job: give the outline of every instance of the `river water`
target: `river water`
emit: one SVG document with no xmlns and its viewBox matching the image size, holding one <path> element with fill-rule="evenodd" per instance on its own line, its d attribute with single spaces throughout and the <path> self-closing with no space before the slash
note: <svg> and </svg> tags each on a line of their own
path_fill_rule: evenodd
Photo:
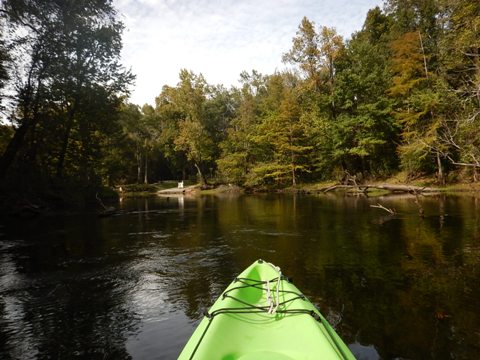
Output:
<svg viewBox="0 0 480 360">
<path fill-rule="evenodd" d="M 126 199 L 121 202 L 122 214 L 100 219 L 94 214 L 47 216 L 26 220 L 10 218 L 0 220 L 0 359 L 175 359 L 205 311 L 236 275 L 258 258 L 277 264 L 322 312 L 359 359 L 480 359 L 480 196 L 420 197 L 425 217 L 419 217 L 419 207 L 411 196 L 372 198 L 346 196 L 244 195 L 220 197 L 215 196 Z M 370 207 L 379 203 L 398 212 L 393 216 L 381 209 Z"/>
</svg>

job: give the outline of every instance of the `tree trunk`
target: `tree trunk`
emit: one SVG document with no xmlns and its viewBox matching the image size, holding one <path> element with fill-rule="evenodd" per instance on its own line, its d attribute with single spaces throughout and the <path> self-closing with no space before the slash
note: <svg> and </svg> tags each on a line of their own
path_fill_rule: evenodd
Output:
<svg viewBox="0 0 480 360">
<path fill-rule="evenodd" d="M 33 98 L 32 74 L 34 66 L 37 64 L 38 58 L 38 51 L 32 55 L 33 62 L 31 65 L 28 77 L 27 87 L 23 88 L 26 94 L 22 101 L 23 117 L 21 124 L 16 130 L 13 137 L 10 141 L 0 159 L 0 180 L 4 179 L 8 170 L 12 164 L 18 152 L 24 143 L 25 137 L 27 133 L 30 129 L 35 127 L 38 121 L 38 113 L 41 94 L 43 75 L 43 68 L 40 72 L 36 81 L 37 91 Z"/>
<path fill-rule="evenodd" d="M 12 164 L 18 152 L 24 143 L 26 135 L 30 129 L 33 129 L 36 125 L 38 121 L 38 112 L 39 106 L 40 90 L 38 90 L 34 100 L 31 100 L 30 95 L 25 101 L 23 113 L 23 118 L 20 125 L 16 130 L 13 137 L 10 141 L 2 156 L 0 158 L 0 180 L 4 179 L 8 170 Z M 41 84 L 41 78 L 39 78 L 37 82 L 37 88 L 40 88 Z M 32 115 L 28 116 L 29 110 L 32 111 Z"/>
<path fill-rule="evenodd" d="M 428 80 L 428 75 L 427 60 L 424 49 L 423 41 L 422 36 L 420 31 L 418 31 L 421 48 L 423 57 L 424 67 L 425 72 L 425 76 Z"/>
<path fill-rule="evenodd" d="M 145 151 L 145 155 L 144 170 L 144 184 L 148 184 L 148 156 L 147 151 Z"/>
<path fill-rule="evenodd" d="M 0 158 L 0 180 L 5 178 L 7 172 L 14 160 L 16 155 L 24 143 L 25 137 L 29 129 L 35 125 L 36 122 L 25 119 L 20 126 L 15 132 L 13 137 L 10 141 L 2 156 Z"/>
<path fill-rule="evenodd" d="M 137 170 L 137 184 L 140 184 L 141 174 L 141 157 L 140 150 L 138 144 L 136 146 L 136 152 Z"/>
<path fill-rule="evenodd" d="M 208 185 L 208 183 L 198 164 L 195 161 L 194 166 L 196 167 L 197 171 L 200 181 L 201 185 Z"/>
<path fill-rule="evenodd" d="M 334 83 L 335 79 L 334 70 L 333 58 L 329 56 L 329 73 L 330 79 L 329 83 L 330 89 L 331 102 L 331 106 L 332 116 L 333 120 L 336 120 L 337 116 L 336 106 L 333 94 L 334 92 L 334 88 L 335 84 Z"/>
<path fill-rule="evenodd" d="M 71 131 L 73 124 L 73 113 L 69 117 L 67 121 L 67 125 L 63 139 L 62 144 L 62 146 L 57 165 L 57 169 L 56 176 L 57 178 L 61 178 L 63 174 L 65 159 L 66 154 L 68 149 L 68 145 Z"/>
<path fill-rule="evenodd" d="M 57 166 L 57 175 L 56 173 L 57 178 L 62 177 L 64 168 L 65 160 L 66 153 L 67 153 L 70 136 L 74 121 L 74 117 L 79 104 L 78 95 L 76 95 L 73 100 L 71 106 L 69 107 L 67 120 L 66 121 L 66 128 L 62 144 L 62 147 Z"/>
<path fill-rule="evenodd" d="M 81 183 L 85 185 L 89 184 L 96 179 L 96 173 L 92 163 L 90 160 L 91 152 L 91 143 L 90 145 L 91 133 L 88 124 L 84 121 L 80 122 L 79 123 L 80 147 L 82 150 L 79 155 L 79 176 Z"/>
<path fill-rule="evenodd" d="M 296 186 L 296 182 L 295 165 L 295 161 L 294 163 L 295 157 L 293 153 L 291 154 L 292 170 L 292 186 L 294 187 Z"/>
<path fill-rule="evenodd" d="M 438 181 L 440 185 L 445 185 L 445 180 L 443 172 L 443 169 L 441 161 L 440 154 L 438 151 L 436 155 L 437 160 L 438 172 Z"/>
</svg>

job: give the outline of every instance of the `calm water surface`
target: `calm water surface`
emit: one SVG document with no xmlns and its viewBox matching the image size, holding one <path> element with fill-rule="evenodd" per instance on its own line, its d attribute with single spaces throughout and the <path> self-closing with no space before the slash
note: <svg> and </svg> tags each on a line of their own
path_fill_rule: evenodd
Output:
<svg viewBox="0 0 480 360">
<path fill-rule="evenodd" d="M 260 195 L 262 196 L 130 199 L 122 201 L 123 215 L 99 219 L 93 214 L 47 217 L 30 220 L 0 219 L 0 359 L 175 359 L 207 308 L 238 273 L 259 257 L 277 264 L 320 309 L 359 359 L 480 359 L 480 198 L 471 196 L 453 197 L 424 197 L 420 200 L 426 216 L 420 219 L 414 199 L 407 197 L 371 199 L 359 197 L 326 196 Z M 369 207 L 378 203 L 398 211 L 397 216 L 390 216 L 383 210 Z"/>
</svg>

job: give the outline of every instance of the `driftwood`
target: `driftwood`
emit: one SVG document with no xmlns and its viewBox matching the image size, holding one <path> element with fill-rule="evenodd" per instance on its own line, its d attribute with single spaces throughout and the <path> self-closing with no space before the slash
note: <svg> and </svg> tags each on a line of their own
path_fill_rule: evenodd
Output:
<svg viewBox="0 0 480 360">
<path fill-rule="evenodd" d="M 28 199 L 24 199 L 20 201 L 19 201 L 14 205 L 12 210 L 9 214 L 9 215 L 17 217 L 26 218 L 31 218 L 36 216 L 42 214 L 42 209 L 39 205 L 31 203 Z"/>
<path fill-rule="evenodd" d="M 119 213 L 115 207 L 106 207 L 103 211 L 99 212 L 98 215 L 100 217 L 107 217 L 118 214 Z"/>
<path fill-rule="evenodd" d="M 378 208 L 386 211 L 392 215 L 395 215 L 396 213 L 396 211 L 393 207 L 392 209 L 388 208 L 385 207 L 378 203 L 376 204 L 378 205 L 370 205 L 370 207 L 374 208 Z"/>
<path fill-rule="evenodd" d="M 103 210 L 100 212 L 98 214 L 99 217 L 106 217 L 111 216 L 117 213 L 117 209 L 115 207 L 111 206 L 105 206 L 105 205 L 99 196 L 97 191 L 96 196 L 96 198 L 100 205 L 102 206 Z"/>
<path fill-rule="evenodd" d="M 326 193 L 332 191 L 340 189 L 355 189 L 365 193 L 369 188 L 376 189 L 386 190 L 394 193 L 410 193 L 415 194 L 429 192 L 437 192 L 441 191 L 440 189 L 407 185 L 402 185 L 380 184 L 376 185 L 372 184 L 366 184 L 364 185 L 336 185 L 325 188 L 320 189 L 317 191 Z"/>
<path fill-rule="evenodd" d="M 421 193 L 414 189 L 412 193 L 415 197 L 414 201 L 417 206 L 419 215 L 422 219 L 424 218 L 424 214 L 425 212 L 420 200 Z M 376 204 L 378 205 L 370 205 L 370 207 L 374 208 L 378 208 L 384 210 L 390 214 L 389 216 L 395 215 L 397 214 L 396 209 L 392 208 L 388 208 L 384 206 L 379 203 Z"/>
</svg>

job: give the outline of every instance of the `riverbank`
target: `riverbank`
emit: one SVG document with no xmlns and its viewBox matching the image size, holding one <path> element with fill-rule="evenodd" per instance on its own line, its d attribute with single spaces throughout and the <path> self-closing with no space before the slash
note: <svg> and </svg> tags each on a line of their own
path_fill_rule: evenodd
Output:
<svg viewBox="0 0 480 360">
<path fill-rule="evenodd" d="M 10 216 L 22 218 L 32 218 L 41 215 L 50 215 L 76 213 L 94 210 L 104 210 L 105 204 L 110 205 L 117 204 L 119 199 L 119 194 L 114 188 L 99 186 L 77 186 L 70 184 L 57 185 L 49 187 L 33 186 L 29 188 L 10 186 L 4 186 L 0 188 L 0 216 Z"/>
<path fill-rule="evenodd" d="M 287 187 L 269 187 L 265 186 L 255 187 L 241 187 L 233 185 L 219 185 L 207 190 L 200 190 L 198 194 L 213 195 L 228 193 L 234 194 L 249 193 L 301 193 L 314 194 L 336 192 L 361 193 L 371 196 L 376 196 L 385 195 L 391 193 L 433 193 L 455 193 L 480 192 L 480 182 L 470 182 L 454 183 L 443 186 L 439 186 L 435 183 L 435 179 L 426 177 L 416 179 L 412 181 L 406 181 L 398 176 L 382 180 L 365 181 L 361 183 L 351 182 L 328 181 L 311 183 L 305 183 Z"/>
<path fill-rule="evenodd" d="M 400 175 L 386 179 L 367 181 L 360 183 L 330 181 L 300 184 L 294 187 L 252 187 L 248 188 L 229 184 L 219 184 L 210 186 L 207 188 L 185 180 L 183 188 L 179 188 L 177 181 L 167 181 L 151 184 L 133 184 L 119 185 L 113 188 L 92 188 L 64 187 L 48 191 L 36 192 L 12 192 L 4 191 L 0 196 L 0 214 L 25 218 L 34 217 L 38 215 L 77 212 L 87 210 L 102 211 L 107 207 L 116 207 L 119 199 L 132 197 L 198 195 L 235 196 L 245 193 L 292 193 L 315 194 L 337 193 L 360 194 L 368 196 L 382 196 L 394 193 L 429 194 L 441 193 L 446 194 L 480 193 L 480 182 L 459 182 L 441 186 L 435 185 L 435 179 L 426 177 L 408 181 Z M 99 198 L 105 206 L 99 204 Z"/>
<path fill-rule="evenodd" d="M 169 181 L 156 184 L 139 184 L 125 185 L 115 188 L 121 197 L 133 197 L 152 196 L 156 195 L 167 196 L 187 194 L 194 195 L 233 195 L 247 193 L 309 193 L 314 194 L 336 192 L 359 193 L 363 193 L 370 196 L 376 196 L 385 195 L 391 193 L 451 193 L 480 192 L 480 182 L 474 183 L 457 183 L 444 186 L 436 186 L 434 179 L 428 178 L 424 178 L 413 181 L 403 182 L 396 178 L 392 178 L 382 181 L 371 181 L 357 184 L 353 183 L 343 183 L 332 181 L 309 183 L 300 184 L 294 187 L 269 187 L 265 186 L 259 187 L 242 187 L 235 185 L 227 184 L 212 185 L 207 188 L 203 188 L 198 184 L 193 184 L 187 185 L 182 188 L 178 187 L 177 182 Z"/>
<path fill-rule="evenodd" d="M 391 182 L 386 181 L 382 182 L 373 181 L 373 182 L 358 184 L 344 184 L 332 182 L 324 182 L 312 184 L 304 184 L 295 188 L 288 188 L 293 192 L 320 193 L 326 193 L 334 191 L 354 192 L 358 193 L 359 192 L 369 194 L 382 194 L 399 192 L 422 193 L 450 193 L 473 192 L 480 192 L 480 183 L 464 183 L 452 184 L 444 186 L 430 185 L 423 182 L 413 182 L 409 183 Z"/>
</svg>

